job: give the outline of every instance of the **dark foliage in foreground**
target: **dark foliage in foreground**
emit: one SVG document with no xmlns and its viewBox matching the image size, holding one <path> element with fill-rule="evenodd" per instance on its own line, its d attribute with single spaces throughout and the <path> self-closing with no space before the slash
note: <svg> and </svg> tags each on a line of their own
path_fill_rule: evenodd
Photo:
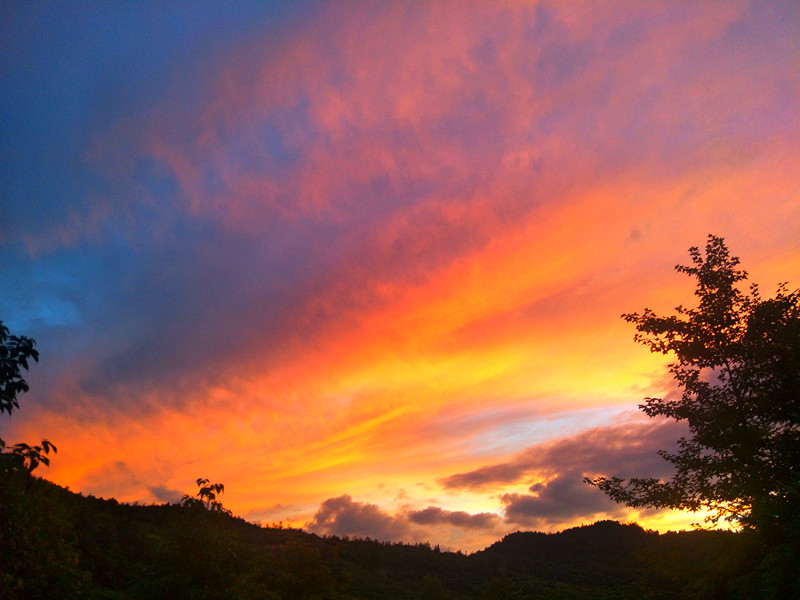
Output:
<svg viewBox="0 0 800 600">
<path fill-rule="evenodd" d="M 586 480 L 608 494 L 611 499 L 635 507 L 673 508 L 692 511 L 709 510 L 712 524 L 723 518 L 767 536 L 773 546 L 797 547 L 800 536 L 800 328 L 800 290 L 789 291 L 787 284 L 781 284 L 773 298 L 763 299 L 755 283 L 747 293 L 739 289 L 748 276 L 720 237 L 709 235 L 704 254 L 696 247 L 689 248 L 692 266 L 677 265 L 675 270 L 696 279 L 696 307 L 677 306 L 674 315 L 660 316 L 649 309 L 622 317 L 636 326 L 635 340 L 653 351 L 674 358 L 668 369 L 681 393 L 679 398 L 647 398 L 639 408 L 650 417 L 665 417 L 686 422 L 690 434 L 677 440 L 677 452 L 659 451 L 660 455 L 674 467 L 674 476 L 666 481 L 651 477 L 625 478 L 603 476 Z"/>
<path fill-rule="evenodd" d="M 391 599 L 638 598 L 789 598 L 798 577 L 781 566 L 793 558 L 770 556 L 762 548 L 755 532 L 698 531 L 663 534 L 648 532 L 637 526 L 605 521 L 555 534 L 524 532 L 511 534 L 483 551 L 470 555 L 440 551 L 425 544 L 416 546 L 357 539 L 322 538 L 299 530 L 263 528 L 219 511 L 181 505 L 135 506 L 79 495 L 22 471 L 5 474 L 2 482 L 2 563 L 2 596 L 5 600 L 46 598 L 116 600 L 160 598 L 183 599 Z"/>
</svg>

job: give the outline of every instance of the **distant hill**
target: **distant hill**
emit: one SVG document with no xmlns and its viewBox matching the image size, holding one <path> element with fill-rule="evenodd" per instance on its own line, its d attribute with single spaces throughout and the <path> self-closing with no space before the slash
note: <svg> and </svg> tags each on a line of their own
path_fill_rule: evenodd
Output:
<svg viewBox="0 0 800 600">
<path fill-rule="evenodd" d="M 322 538 L 299 530 L 261 527 L 229 515 L 175 505 L 139 506 L 79 495 L 44 480 L 18 473 L 4 479 L 0 501 L 2 528 L 0 582 L 3 600 L 47 598 L 112 600 L 153 599 L 425 599 L 616 598 L 646 599 L 769 597 L 771 585 L 759 568 L 757 541 L 745 535 L 723 531 L 698 531 L 662 534 L 646 531 L 637 525 L 603 521 L 553 534 L 517 532 L 472 555 L 440 551 L 426 544 L 410 545 L 359 539 Z"/>
</svg>

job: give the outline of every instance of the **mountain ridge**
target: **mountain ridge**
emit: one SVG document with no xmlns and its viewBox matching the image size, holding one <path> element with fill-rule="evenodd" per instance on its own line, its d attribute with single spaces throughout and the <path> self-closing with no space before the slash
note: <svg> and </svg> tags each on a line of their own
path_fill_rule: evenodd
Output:
<svg viewBox="0 0 800 600">
<path fill-rule="evenodd" d="M 102 600 L 127 600 L 170 597 L 176 600 L 246 598 L 274 600 L 299 598 L 338 599 L 395 598 L 399 599 L 434 598 L 474 600 L 485 598 L 641 598 L 664 599 L 700 597 L 763 597 L 757 557 L 758 541 L 751 535 L 726 531 L 653 532 L 634 524 L 606 521 L 570 528 L 558 533 L 514 532 L 473 554 L 444 551 L 427 543 L 415 545 L 358 538 L 323 537 L 297 529 L 264 527 L 224 513 L 175 504 L 135 505 L 80 494 L 26 473 L 15 473 L 4 481 L 2 500 L 2 589 L 4 598 L 86 598 Z"/>
</svg>

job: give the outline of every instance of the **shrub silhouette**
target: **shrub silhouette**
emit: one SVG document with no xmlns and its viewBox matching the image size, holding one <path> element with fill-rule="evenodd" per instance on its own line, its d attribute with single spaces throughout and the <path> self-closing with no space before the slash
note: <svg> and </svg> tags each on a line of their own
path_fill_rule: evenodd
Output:
<svg viewBox="0 0 800 600">
<path fill-rule="evenodd" d="M 228 515 L 232 514 L 230 510 L 224 508 L 221 502 L 217 499 L 219 494 L 224 493 L 224 485 L 220 483 L 211 484 L 207 478 L 197 478 L 196 483 L 199 489 L 194 497 L 187 494 L 183 496 L 180 502 L 181 506 L 203 508 L 209 511 L 223 513 Z"/>
</svg>

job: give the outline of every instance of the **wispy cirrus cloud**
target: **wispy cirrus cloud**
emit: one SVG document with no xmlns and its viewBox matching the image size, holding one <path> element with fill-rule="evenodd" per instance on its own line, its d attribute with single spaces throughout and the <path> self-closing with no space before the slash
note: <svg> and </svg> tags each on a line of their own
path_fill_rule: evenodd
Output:
<svg viewBox="0 0 800 600">
<path fill-rule="evenodd" d="M 260 366 L 294 360 L 308 339 L 325 340 L 396 301 L 410 288 L 440 281 L 462 287 L 464 274 L 451 270 L 464 262 L 468 269 L 498 269 L 497 263 L 480 259 L 505 243 L 495 262 L 535 252 L 551 267 L 541 279 L 567 275 L 598 241 L 585 236 L 590 228 L 605 241 L 645 228 L 656 242 L 665 239 L 646 222 L 661 222 L 678 204 L 632 206 L 626 194 L 665 194 L 659 185 L 677 186 L 691 206 L 694 183 L 720 167 L 755 164 L 767 140 L 784 133 L 792 107 L 778 66 L 762 72 L 766 50 L 745 45 L 730 31 L 750 16 L 747 6 L 671 10 L 634 7 L 626 15 L 547 4 L 463 11 L 448 5 L 421 7 L 400 4 L 379 9 L 363 7 L 343 12 L 327 9 L 288 35 L 252 36 L 221 45 L 220 56 L 166 84 L 158 100 L 96 133 L 89 159 L 102 183 L 81 201 L 92 207 L 81 221 L 82 204 L 73 208 L 75 234 L 109 257 L 90 274 L 108 280 L 105 296 L 72 304 L 83 315 L 99 302 L 105 310 L 90 321 L 105 352 L 82 363 L 81 391 L 95 398 L 135 396 L 139 387 L 163 388 L 175 381 L 213 383 L 255 357 Z M 516 313 L 537 297 L 574 296 L 577 284 L 540 289 L 524 283 L 531 261 L 528 257 L 502 279 L 522 283 L 515 291 L 501 287 L 483 314 L 467 314 L 454 333 L 473 331 L 478 322 Z M 605 206 L 582 222 L 583 195 L 604 183 L 615 189 L 619 199 L 603 194 L 591 202 Z M 747 78 L 762 80 L 744 103 L 734 91 Z M 497 286 L 497 277 L 461 289 L 463 296 Z M 622 214 L 645 221 L 615 231 Z M 70 220 L 61 219 L 58 235 L 72 238 Z M 553 231 L 538 245 L 519 241 L 543 236 L 543 230 Z M 637 189 L 642 178 L 651 181 L 649 190 Z M 702 63 L 688 49 L 706 52 Z M 33 236 L 41 229 L 27 227 L 21 234 Z M 787 29 L 778 29 L 775 40 L 786 39 Z M 583 238 L 585 247 L 565 250 Z M 736 127 L 743 119 L 759 126 Z M 732 60 L 746 52 L 749 61 Z"/>
</svg>

